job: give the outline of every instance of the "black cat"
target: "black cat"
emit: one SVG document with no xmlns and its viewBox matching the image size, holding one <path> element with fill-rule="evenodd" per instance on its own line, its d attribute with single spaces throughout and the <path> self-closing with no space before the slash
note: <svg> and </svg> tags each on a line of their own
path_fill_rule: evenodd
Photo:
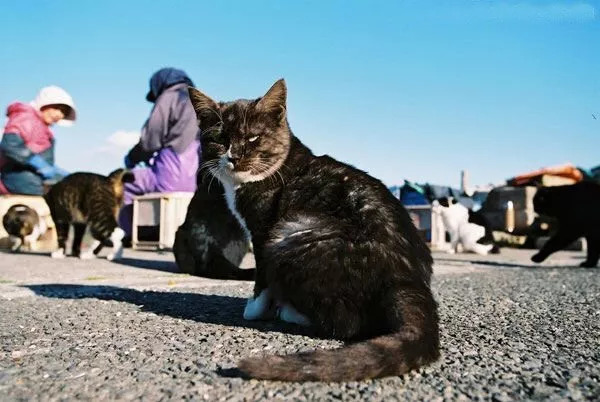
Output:
<svg viewBox="0 0 600 402">
<path fill-rule="evenodd" d="M 600 184 L 589 181 L 585 181 L 573 185 L 539 188 L 533 200 L 535 210 L 538 214 L 554 218 L 558 224 L 557 231 L 542 248 L 539 252 L 530 258 L 535 262 L 542 262 L 551 254 L 564 248 L 581 237 L 585 237 L 587 242 L 587 259 L 581 263 L 581 267 L 596 267 L 600 256 Z"/>
<path fill-rule="evenodd" d="M 468 222 L 476 224 L 485 228 L 485 234 L 482 238 L 477 241 L 477 243 L 486 245 L 490 244 L 493 246 L 489 253 L 493 254 L 500 254 L 500 247 L 496 242 L 493 236 L 493 232 L 491 224 L 484 214 L 479 210 L 474 212 L 472 209 L 468 209 L 469 216 L 468 217 Z"/>
<path fill-rule="evenodd" d="M 183 272 L 193 275 L 217 279 L 254 280 L 255 269 L 240 269 L 239 266 L 249 249 L 249 237 L 242 228 L 225 203 L 223 185 L 211 175 L 204 175 L 201 168 L 198 178 L 198 187 L 189 205 L 185 221 L 177 230 L 173 250 L 178 267 Z M 206 167 L 211 166 L 209 161 Z"/>
<path fill-rule="evenodd" d="M 192 87 L 189 95 L 200 120 L 203 158 L 214 162 L 210 171 L 223 184 L 228 205 L 234 214 L 251 233 L 257 266 L 254 297 L 249 300 L 244 313 L 246 319 L 279 318 L 286 321 L 314 327 L 321 336 L 360 342 L 350 344 L 339 350 L 322 350 L 291 355 L 244 359 L 239 366 L 243 375 L 254 378 L 299 381 L 309 380 L 340 381 L 399 375 L 436 360 L 439 356 L 439 338 L 437 306 L 430 289 L 433 258 L 403 206 L 380 181 L 353 167 L 339 162 L 328 156 L 316 156 L 293 135 L 286 120 L 286 83 L 281 79 L 260 99 L 218 103 Z"/>
</svg>

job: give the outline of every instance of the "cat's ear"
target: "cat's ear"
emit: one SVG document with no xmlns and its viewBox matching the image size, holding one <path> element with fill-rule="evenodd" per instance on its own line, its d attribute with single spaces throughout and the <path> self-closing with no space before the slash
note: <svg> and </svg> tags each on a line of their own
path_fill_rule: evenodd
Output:
<svg viewBox="0 0 600 402">
<path fill-rule="evenodd" d="M 284 79 L 279 79 L 256 104 L 256 108 L 261 111 L 268 113 L 277 113 L 281 119 L 286 115 L 287 89 Z"/>
<path fill-rule="evenodd" d="M 218 104 L 209 97 L 200 91 L 195 88 L 190 86 L 188 89 L 189 97 L 193 106 L 197 116 L 201 123 L 201 125 L 203 120 L 211 120 L 215 118 L 220 120 L 219 109 Z"/>
</svg>

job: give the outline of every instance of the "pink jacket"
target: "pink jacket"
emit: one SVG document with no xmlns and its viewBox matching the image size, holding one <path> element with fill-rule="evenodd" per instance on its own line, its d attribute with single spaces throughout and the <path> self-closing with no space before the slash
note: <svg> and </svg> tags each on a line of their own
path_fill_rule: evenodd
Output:
<svg viewBox="0 0 600 402">
<path fill-rule="evenodd" d="M 8 121 L 4 129 L 4 133 L 11 133 L 20 135 L 27 147 L 33 152 L 37 154 L 49 149 L 53 144 L 53 135 L 48 125 L 45 124 L 38 110 L 26 103 L 14 102 L 8 106 L 7 111 Z"/>
</svg>

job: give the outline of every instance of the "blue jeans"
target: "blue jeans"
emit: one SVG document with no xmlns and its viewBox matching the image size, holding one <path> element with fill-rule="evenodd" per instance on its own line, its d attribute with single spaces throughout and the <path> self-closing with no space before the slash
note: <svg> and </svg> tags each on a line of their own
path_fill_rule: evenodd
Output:
<svg viewBox="0 0 600 402">
<path fill-rule="evenodd" d="M 24 170 L 20 171 L 4 172 L 0 175 L 0 179 L 8 191 L 13 194 L 36 195 L 44 195 L 43 181 L 42 177 L 32 171 Z"/>
</svg>

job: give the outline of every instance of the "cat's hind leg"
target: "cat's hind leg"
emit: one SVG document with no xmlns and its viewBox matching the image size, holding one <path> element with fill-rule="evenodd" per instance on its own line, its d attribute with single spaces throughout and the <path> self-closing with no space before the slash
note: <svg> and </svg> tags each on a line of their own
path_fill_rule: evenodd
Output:
<svg viewBox="0 0 600 402">
<path fill-rule="evenodd" d="M 107 259 L 111 261 L 114 260 L 121 259 L 123 254 L 123 247 L 122 240 L 126 233 L 119 227 L 115 227 L 113 231 L 110 236 L 110 239 L 113 245 L 112 252 L 107 255 Z"/>
<path fill-rule="evenodd" d="M 99 243 L 94 246 L 94 254 L 98 254 L 102 248 L 103 245 L 109 241 L 112 243 L 112 251 L 107 256 L 108 261 L 122 258 L 123 249 L 122 240 L 126 233 L 120 228 L 119 228 L 116 220 L 111 212 L 107 211 L 97 211 L 97 213 L 90 217 L 90 229 L 92 235 Z"/>
<path fill-rule="evenodd" d="M 85 233 L 86 227 L 86 223 L 73 223 L 74 234 L 73 239 L 72 246 L 72 250 L 71 254 L 76 257 L 80 257 L 81 251 L 81 245 L 83 237 Z"/>
<path fill-rule="evenodd" d="M 313 324 L 319 335 L 341 339 L 351 339 L 359 335 L 367 319 L 363 313 L 366 303 L 370 303 L 360 291 L 364 284 L 365 277 L 360 270 L 352 268 L 364 264 L 364 257 L 372 252 L 369 245 L 358 245 L 348 241 L 348 229 L 338 221 L 326 215 L 319 216 L 300 214 L 279 223 L 270 234 L 270 238 L 262 252 L 257 268 L 268 270 L 268 276 L 273 283 L 277 284 L 278 292 L 281 296 L 280 318 L 284 321 L 302 325 L 309 325 Z M 356 248 L 364 248 L 364 252 Z"/>
<path fill-rule="evenodd" d="M 472 243 L 465 247 L 467 249 L 479 255 L 486 255 L 493 249 L 493 245 L 489 245 L 476 243 Z"/>
<path fill-rule="evenodd" d="M 79 254 L 79 258 L 84 260 L 91 259 L 95 259 L 97 254 L 95 251 L 100 248 L 101 248 L 102 244 L 100 240 L 94 239 L 87 250 L 86 251 Z"/>
</svg>

